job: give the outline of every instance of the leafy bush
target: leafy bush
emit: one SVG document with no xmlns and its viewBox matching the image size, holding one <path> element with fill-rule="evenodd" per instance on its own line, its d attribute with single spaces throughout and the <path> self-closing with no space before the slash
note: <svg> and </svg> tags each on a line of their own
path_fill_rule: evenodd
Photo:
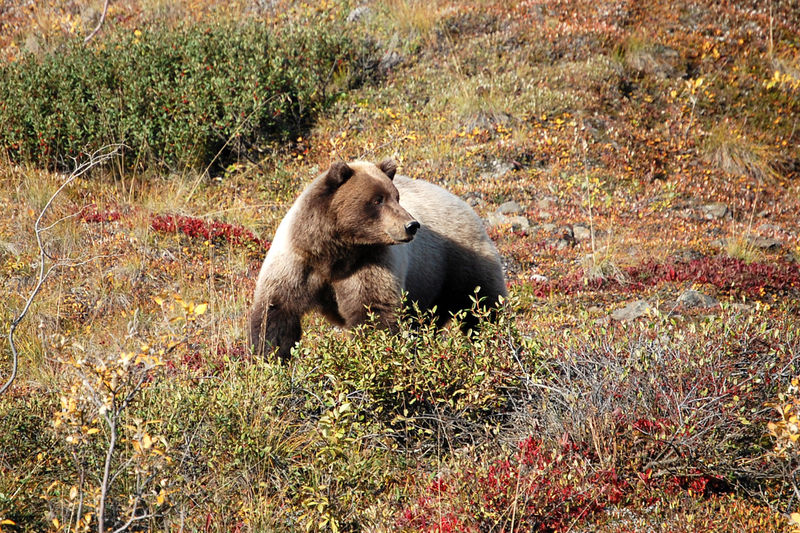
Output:
<svg viewBox="0 0 800 533">
<path fill-rule="evenodd" d="M 87 49 L 77 39 L 64 44 L 60 51 L 41 57 L 29 54 L 20 61 L 0 66 L 0 148 L 14 160 L 59 167 L 69 164 L 69 159 L 108 143 L 125 143 L 128 147 L 127 166 L 156 162 L 174 167 L 198 167 L 239 156 L 263 142 L 293 138 L 337 94 L 333 85 L 346 86 L 348 66 L 357 56 L 357 42 L 332 24 L 314 24 L 275 31 L 263 24 L 252 22 L 241 24 L 223 23 L 189 26 L 177 30 L 159 29 L 113 34 L 97 46 Z"/>
<path fill-rule="evenodd" d="M 518 360 L 521 352 L 528 352 L 529 342 L 520 335 L 508 313 L 500 312 L 495 323 L 483 319 L 480 330 L 471 338 L 456 331 L 442 334 L 428 317 L 407 317 L 400 323 L 400 330 L 396 335 L 384 330 L 377 330 L 369 325 L 358 328 L 348 338 L 327 334 L 313 340 L 313 348 L 303 348 L 295 357 L 310 369 L 307 380 L 321 384 L 333 394 L 343 393 L 358 400 L 357 405 L 372 418 L 390 426 L 408 436 L 422 436 L 448 425 L 446 421 L 456 421 L 461 433 L 467 430 L 470 421 L 490 421 L 494 415 L 508 411 L 507 400 L 517 393 L 520 382 Z"/>
</svg>

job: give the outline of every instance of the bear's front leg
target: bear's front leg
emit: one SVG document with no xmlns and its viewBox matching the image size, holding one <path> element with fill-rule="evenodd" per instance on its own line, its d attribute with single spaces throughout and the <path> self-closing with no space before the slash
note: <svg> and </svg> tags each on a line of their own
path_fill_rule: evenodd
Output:
<svg viewBox="0 0 800 533">
<path fill-rule="evenodd" d="M 351 328 L 367 321 L 369 313 L 375 314 L 379 325 L 392 330 L 397 330 L 397 315 L 401 300 L 401 289 L 396 279 L 389 269 L 381 266 L 372 265 L 361 269 L 346 278 L 332 282 L 339 313 L 344 320 L 345 327 Z"/>
<path fill-rule="evenodd" d="M 288 361 L 293 347 L 300 340 L 302 332 L 301 323 L 301 316 L 281 306 L 262 301 L 258 301 L 251 310 L 250 323 L 250 341 L 256 355 L 267 356 L 272 350 L 277 348 L 277 355 L 283 362 Z"/>
</svg>

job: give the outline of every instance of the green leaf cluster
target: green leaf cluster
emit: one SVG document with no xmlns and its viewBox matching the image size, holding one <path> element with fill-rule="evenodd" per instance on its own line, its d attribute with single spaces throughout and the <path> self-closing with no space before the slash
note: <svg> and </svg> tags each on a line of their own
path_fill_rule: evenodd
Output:
<svg viewBox="0 0 800 533">
<path fill-rule="evenodd" d="M 165 166 L 172 169 L 203 168 L 213 162 L 223 163 L 252 152 L 266 143 L 289 139 L 305 130 L 320 110 L 326 107 L 350 82 L 349 65 L 358 58 L 358 41 L 330 25 L 310 25 L 275 29 L 258 22 L 192 24 L 178 29 L 158 28 L 113 33 L 88 49 L 76 38 L 46 56 L 26 55 L 21 60 L 0 66 L 0 151 L 6 152 L 11 160 L 56 168 L 69 166 L 74 158 L 110 143 L 127 144 L 126 166 Z"/>
</svg>

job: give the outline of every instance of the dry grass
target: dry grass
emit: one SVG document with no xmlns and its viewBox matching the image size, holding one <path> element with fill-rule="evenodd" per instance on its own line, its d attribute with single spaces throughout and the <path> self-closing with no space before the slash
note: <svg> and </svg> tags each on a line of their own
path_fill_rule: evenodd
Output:
<svg viewBox="0 0 800 533">
<path fill-rule="evenodd" d="M 726 240 L 724 251 L 729 257 L 740 260 L 748 264 L 754 263 L 763 259 L 763 254 L 758 248 L 753 245 L 752 240 L 749 235 L 737 235 Z"/>
<path fill-rule="evenodd" d="M 442 17 L 444 13 L 444 9 L 440 1 L 418 0 L 389 0 L 385 5 L 393 27 L 403 35 L 421 38 L 425 41 L 429 40 Z"/>
<path fill-rule="evenodd" d="M 761 184 L 774 182 L 780 175 L 775 167 L 776 155 L 771 148 L 757 141 L 747 138 L 739 128 L 735 128 L 726 123 L 722 123 L 711 130 L 706 139 L 702 149 L 705 158 L 716 167 L 726 173 L 755 180 Z"/>
</svg>

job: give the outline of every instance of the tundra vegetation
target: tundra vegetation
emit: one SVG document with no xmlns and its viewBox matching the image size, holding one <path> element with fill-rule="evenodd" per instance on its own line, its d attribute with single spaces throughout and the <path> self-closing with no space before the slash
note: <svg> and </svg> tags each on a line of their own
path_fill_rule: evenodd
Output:
<svg viewBox="0 0 800 533">
<path fill-rule="evenodd" d="M 0 350 L 0 385 L 17 376 L 0 398 L 0 531 L 32 531 L 800 531 L 800 368 L 800 236 L 800 15 L 795 2 L 638 1 L 275 1 L 119 0 L 82 2 L 10 2 L 0 12 L 0 325 L 10 336 Z M 289 364 L 252 357 L 245 343 L 246 315 L 258 269 L 278 223 L 302 185 L 334 160 L 397 159 L 403 173 L 438 183 L 470 202 L 486 221 L 505 263 L 510 293 L 499 319 L 468 340 L 453 326 L 440 331 L 404 318 L 396 336 L 366 325 L 345 336 L 312 316 Z"/>
</svg>

